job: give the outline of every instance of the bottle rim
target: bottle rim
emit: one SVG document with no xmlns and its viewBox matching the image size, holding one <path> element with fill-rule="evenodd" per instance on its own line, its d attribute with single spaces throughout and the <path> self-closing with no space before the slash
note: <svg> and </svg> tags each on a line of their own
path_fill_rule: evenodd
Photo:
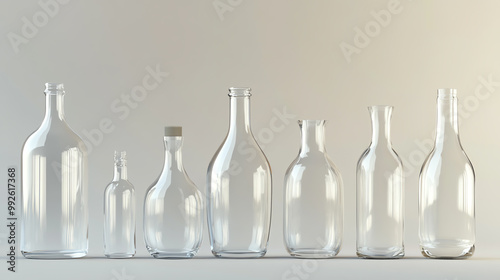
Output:
<svg viewBox="0 0 500 280">
<path fill-rule="evenodd" d="M 63 83 L 59 83 L 47 82 L 49 83 L 45 83 L 45 91 L 43 92 L 47 93 L 56 92 L 60 92 L 64 93 L 64 85 Z"/>
<path fill-rule="evenodd" d="M 329 120 L 321 119 L 300 119 L 296 122 L 301 126 L 306 123 L 310 125 L 325 125 L 328 121 Z"/>
<path fill-rule="evenodd" d="M 114 160 L 115 164 L 121 166 L 125 166 L 127 162 L 127 154 L 125 150 L 121 151 L 114 150 Z"/>
<path fill-rule="evenodd" d="M 437 90 L 437 95 L 439 99 L 449 99 L 456 98 L 457 96 L 457 89 L 453 88 L 441 88 Z"/>
<path fill-rule="evenodd" d="M 379 110 L 384 110 L 388 108 L 392 109 L 395 107 L 391 105 L 370 105 L 369 107 L 368 105 L 368 109 Z"/>
<path fill-rule="evenodd" d="M 229 92 L 228 96 L 233 97 L 250 97 L 251 95 L 251 88 L 249 87 L 231 87 L 227 90 L 229 90 Z"/>
</svg>

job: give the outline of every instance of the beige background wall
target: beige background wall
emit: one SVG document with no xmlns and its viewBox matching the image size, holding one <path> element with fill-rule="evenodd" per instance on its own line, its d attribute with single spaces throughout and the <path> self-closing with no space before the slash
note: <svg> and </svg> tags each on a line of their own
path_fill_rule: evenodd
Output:
<svg viewBox="0 0 500 280">
<path fill-rule="evenodd" d="M 370 121 L 366 106 L 377 104 L 393 104 L 392 143 L 407 167 L 406 190 L 406 255 L 419 256 L 417 218 L 418 172 L 432 141 L 435 124 L 436 88 L 457 87 L 460 101 L 462 143 L 476 169 L 477 252 L 478 256 L 495 255 L 500 245 L 498 169 L 500 134 L 498 108 L 500 104 L 500 22 L 498 1 L 413 1 L 403 0 L 351 1 L 256 1 L 235 0 L 181 1 L 69 1 L 43 0 L 37 1 L 0 1 L 0 87 L 2 94 L 1 111 L 0 166 L 19 165 L 21 148 L 25 139 L 42 121 L 44 110 L 43 83 L 62 82 L 66 85 L 66 116 L 71 127 L 90 143 L 90 255 L 102 257 L 102 199 L 104 187 L 111 179 L 113 149 L 126 149 L 129 155 L 129 176 L 138 193 L 137 249 L 139 255 L 147 256 L 142 231 L 142 204 L 146 189 L 160 173 L 163 160 L 162 127 L 166 125 L 183 125 L 185 167 L 195 183 L 204 193 L 206 167 L 228 130 L 228 107 L 227 88 L 231 86 L 252 86 L 252 126 L 257 139 L 263 146 L 273 169 L 273 215 L 269 255 L 286 255 L 282 239 L 282 189 L 284 172 L 299 150 L 299 131 L 296 119 L 327 119 L 327 151 L 342 173 L 345 185 L 345 237 L 341 256 L 355 256 L 355 168 L 357 160 L 370 141 Z M 210 255 L 206 229 L 201 255 Z M 149 74 L 152 86 L 145 90 L 142 84 Z M 0 191 L 0 207 L 5 208 L 5 191 Z M 4 245 L 6 235 L 4 227 L 0 227 L 0 237 Z M 5 211 L 1 209 L 0 220 L 5 220 Z"/>
</svg>

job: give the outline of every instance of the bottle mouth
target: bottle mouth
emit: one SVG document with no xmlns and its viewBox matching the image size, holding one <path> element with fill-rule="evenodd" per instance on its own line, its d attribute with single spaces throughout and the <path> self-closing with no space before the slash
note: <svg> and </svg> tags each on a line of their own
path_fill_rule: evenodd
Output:
<svg viewBox="0 0 500 280">
<path fill-rule="evenodd" d="M 114 160 L 115 164 L 122 166 L 126 165 L 127 160 L 127 156 L 126 151 L 116 151 L 115 149 L 114 154 Z"/>
<path fill-rule="evenodd" d="M 372 105 L 367 107 L 369 108 L 367 109 L 378 110 L 392 109 L 394 107 L 391 105 Z"/>
<path fill-rule="evenodd" d="M 300 127 L 301 126 L 305 124 L 306 124 L 310 126 L 323 125 L 328 121 L 326 120 L 322 120 L 306 119 L 302 119 L 297 121 Z"/>
<path fill-rule="evenodd" d="M 439 99 L 449 99 L 456 98 L 457 94 L 457 89 L 451 88 L 442 88 L 437 90 L 437 94 Z"/>
<path fill-rule="evenodd" d="M 62 83 L 52 83 L 48 82 L 50 83 L 45 83 L 45 91 L 43 92 L 47 93 L 60 92 L 64 93 L 64 84 Z"/>
<path fill-rule="evenodd" d="M 251 95 L 251 88 L 247 87 L 230 87 L 228 96 L 233 97 L 250 97 Z"/>
</svg>

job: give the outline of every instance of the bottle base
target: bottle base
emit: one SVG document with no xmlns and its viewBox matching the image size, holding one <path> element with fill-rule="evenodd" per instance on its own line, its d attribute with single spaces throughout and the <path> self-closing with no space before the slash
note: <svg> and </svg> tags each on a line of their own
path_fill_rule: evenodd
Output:
<svg viewBox="0 0 500 280">
<path fill-rule="evenodd" d="M 238 251 L 234 250 L 236 251 L 217 251 L 219 252 L 212 251 L 212 252 L 215 257 L 222 258 L 258 258 L 263 257 L 266 253 L 266 251 L 253 252 L 251 251 Z"/>
<path fill-rule="evenodd" d="M 399 259 L 404 257 L 405 253 L 403 248 L 392 249 L 390 248 L 374 248 L 365 247 L 361 248 L 358 248 L 356 253 L 359 258 L 370 259 Z"/>
<path fill-rule="evenodd" d="M 118 259 L 131 258 L 136 254 L 124 253 L 115 253 L 111 254 L 105 254 L 106 257 L 112 259 Z"/>
<path fill-rule="evenodd" d="M 424 257 L 435 259 L 463 259 L 470 258 L 474 253 L 475 249 L 475 245 L 471 245 L 473 246 L 469 246 L 463 247 L 465 246 L 445 247 L 436 248 L 428 247 L 421 247 L 421 252 Z"/>
<path fill-rule="evenodd" d="M 310 248 L 312 249 L 306 249 L 292 250 L 294 251 L 289 250 L 289 252 L 291 256 L 296 258 L 313 259 L 333 258 L 334 257 L 338 254 L 338 251 L 329 251 Z"/>
<path fill-rule="evenodd" d="M 196 255 L 197 251 L 176 252 L 161 251 L 158 251 L 154 252 L 150 252 L 153 257 L 157 259 L 188 259 L 192 258 Z"/>
<path fill-rule="evenodd" d="M 62 259 L 81 258 L 87 255 L 87 250 L 77 250 L 57 251 L 41 250 L 39 251 L 21 251 L 21 252 L 25 258 L 32 259 Z"/>
</svg>

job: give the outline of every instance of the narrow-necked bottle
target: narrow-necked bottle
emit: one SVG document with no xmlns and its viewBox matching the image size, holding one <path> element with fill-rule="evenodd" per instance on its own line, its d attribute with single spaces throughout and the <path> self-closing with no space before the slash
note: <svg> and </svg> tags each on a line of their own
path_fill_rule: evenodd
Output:
<svg viewBox="0 0 500 280">
<path fill-rule="evenodd" d="M 337 168 L 326 153 L 325 136 L 325 120 L 300 120 L 299 124 L 301 131 L 301 147 L 298 155 L 286 172 L 284 191 L 284 237 L 286 248 L 292 256 L 302 258 L 328 258 L 336 256 L 341 249 L 343 229 L 343 186 L 341 176 Z"/>
<path fill-rule="evenodd" d="M 20 251 L 27 258 L 76 258 L 86 256 L 88 249 L 88 212 L 87 189 L 87 149 L 83 141 L 66 123 L 64 111 L 64 97 L 65 93 L 63 84 L 47 83 L 45 91 L 46 99 L 46 107 L 45 116 L 40 127 L 27 138 L 22 150 L 22 211 Z"/>
<path fill-rule="evenodd" d="M 369 106 L 372 126 L 372 137 L 370 146 L 362 155 L 357 164 L 356 186 L 357 252 L 357 256 L 365 258 L 400 258 L 404 256 L 404 179 L 402 162 L 397 153 L 393 150 L 390 138 L 390 122 L 393 106 Z"/>
<path fill-rule="evenodd" d="M 253 136 L 250 125 L 250 88 L 229 88 L 230 104 L 230 120 L 228 133 L 224 141 L 215 154 L 209 165 L 207 173 L 208 223 L 212 253 L 217 257 L 240 258 L 254 258 L 261 257 L 266 254 L 271 220 L 271 197 L 272 185 L 270 164 Z"/>
<path fill-rule="evenodd" d="M 134 186 L 128 181 L 127 168 L 127 156 L 125 150 L 119 153 L 115 150 L 114 159 L 114 175 L 111 183 L 106 188 L 104 194 L 104 254 L 109 258 L 129 258 L 134 256 L 136 251 L 136 227 L 135 218 L 136 202 Z"/>
<path fill-rule="evenodd" d="M 424 256 L 431 258 L 464 258 L 472 256 L 475 248 L 475 178 L 473 166 L 463 150 L 459 136 L 456 89 L 439 89 L 437 100 L 437 126 L 435 144 L 430 154 L 425 161 L 420 172 L 419 185 L 419 231 L 421 251 Z"/>
<path fill-rule="evenodd" d="M 165 149 L 165 160 L 162 172 L 157 180 L 151 185 L 146 194 L 144 206 L 144 236 L 147 249 L 154 258 L 191 258 L 197 254 L 202 241 L 203 219 L 203 202 L 201 194 L 195 185 L 188 176 L 184 168 L 182 160 L 182 146 L 183 142 L 182 127 L 165 127 L 164 145 Z"/>
</svg>

